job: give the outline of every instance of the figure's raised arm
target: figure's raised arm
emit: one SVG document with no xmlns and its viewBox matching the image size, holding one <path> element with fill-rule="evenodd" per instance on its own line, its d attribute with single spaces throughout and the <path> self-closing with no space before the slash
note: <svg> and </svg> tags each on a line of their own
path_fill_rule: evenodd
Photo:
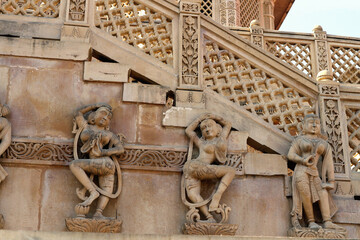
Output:
<svg viewBox="0 0 360 240">
<path fill-rule="evenodd" d="M 212 118 L 213 114 L 202 114 L 197 118 L 186 128 L 185 132 L 190 139 L 194 141 L 194 142 L 197 146 L 200 144 L 200 140 L 195 131 L 195 130 L 203 120 Z"/>
<path fill-rule="evenodd" d="M 231 128 L 231 122 L 226 120 L 223 118 L 217 115 L 212 115 L 212 119 L 216 121 L 217 122 L 222 125 L 223 128 L 221 133 L 221 137 L 223 138 L 227 138 L 230 132 Z"/>
<path fill-rule="evenodd" d="M 85 113 L 98 108 L 102 107 L 106 107 L 110 109 L 110 110 L 112 109 L 110 105 L 106 103 L 98 103 L 94 104 L 86 105 L 80 108 L 76 111 L 75 119 L 78 126 L 81 126 L 87 122 L 84 116 Z"/>
</svg>

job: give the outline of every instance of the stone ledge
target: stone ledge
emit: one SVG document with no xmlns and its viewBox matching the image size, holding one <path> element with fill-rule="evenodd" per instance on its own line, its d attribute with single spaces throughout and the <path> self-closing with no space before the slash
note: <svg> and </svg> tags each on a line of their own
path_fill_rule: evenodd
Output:
<svg viewBox="0 0 360 240">
<path fill-rule="evenodd" d="M 11 230 L 0 230 L 0 240 L 34 240 L 32 239 L 41 240 L 104 240 L 218 240 L 229 239 L 236 240 L 234 239 L 245 240 L 273 240 L 271 239 L 284 240 L 289 239 L 289 237 L 260 236 L 248 237 L 250 236 L 202 236 L 196 235 L 192 236 L 186 235 L 145 235 L 123 234 L 99 233 L 91 233 L 69 232 L 53 232 L 31 231 L 25 231 L 21 230 L 17 231 Z M 293 239 L 303 239 L 305 238 L 290 238 Z"/>
<path fill-rule="evenodd" d="M 130 69 L 128 65 L 119 64 L 119 63 L 96 62 L 84 62 L 84 80 L 87 81 L 113 82 L 115 82 L 120 83 L 129 81 L 128 80 L 129 70 Z"/>
</svg>

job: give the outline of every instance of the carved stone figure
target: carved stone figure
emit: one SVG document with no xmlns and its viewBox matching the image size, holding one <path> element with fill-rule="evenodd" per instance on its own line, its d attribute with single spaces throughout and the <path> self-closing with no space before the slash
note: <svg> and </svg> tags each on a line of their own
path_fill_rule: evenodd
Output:
<svg viewBox="0 0 360 240">
<path fill-rule="evenodd" d="M 87 221 L 88 225 L 105 224 L 106 220 L 112 221 L 113 225 L 118 228 L 115 232 L 119 232 L 121 222 L 113 219 L 104 217 L 103 211 L 108 203 L 110 198 L 115 198 L 119 196 L 121 189 L 121 171 L 116 157 L 124 152 L 123 141 L 123 137 L 115 134 L 109 130 L 109 126 L 112 115 L 112 108 L 106 104 L 101 103 L 83 107 L 78 110 L 75 120 L 74 133 L 76 133 L 74 144 L 74 156 L 75 160 L 70 163 L 70 170 L 84 187 L 76 190 L 77 195 L 83 202 L 76 205 L 75 210 L 77 214 L 77 218 L 83 219 L 88 212 L 93 201 L 97 199 L 97 207 L 92 221 Z M 77 231 L 81 230 L 74 228 L 74 224 L 81 224 L 78 219 L 71 222 L 67 218 L 67 225 L 70 230 Z M 117 189 L 114 194 L 115 173 L 117 173 Z M 98 186 L 94 182 L 94 176 L 98 176 Z M 100 229 L 96 226 L 92 226 L 86 230 L 95 229 Z M 88 192 L 88 196 L 85 194 Z M 112 228 L 111 232 L 114 232 Z"/>
<path fill-rule="evenodd" d="M 187 215 L 188 224 L 185 224 L 185 233 L 191 234 L 199 231 L 193 229 L 204 228 L 205 234 L 215 234 L 216 231 L 221 232 L 220 234 L 233 235 L 237 229 L 236 225 L 227 225 L 225 231 L 210 229 L 213 228 L 224 228 L 224 226 L 217 226 L 213 213 L 217 213 L 221 215 L 221 224 L 226 222 L 228 218 L 228 214 L 231 209 L 224 204 L 220 205 L 220 201 L 223 194 L 235 176 L 235 168 L 223 165 L 226 161 L 227 145 L 227 141 L 231 128 L 231 123 L 218 116 L 211 114 L 204 114 L 198 118 L 187 127 L 186 133 L 190 139 L 190 145 L 188 155 L 188 159 L 183 168 L 182 191 L 182 200 L 190 209 Z M 220 179 L 218 184 L 209 198 L 205 199 L 201 196 L 201 182 L 208 179 Z M 194 159 L 192 159 L 193 143 L 199 149 L 199 155 Z M 196 129 L 200 127 L 201 133 L 201 137 L 197 136 Z M 204 223 L 202 224 L 194 224 L 196 223 Z"/>
<path fill-rule="evenodd" d="M 292 182 L 293 196 L 293 204 L 291 217 L 293 228 L 289 231 L 289 235 L 301 237 L 321 237 L 318 232 L 328 232 L 327 237 L 334 236 L 330 234 L 342 234 L 344 229 L 333 223 L 331 219 L 337 210 L 329 191 L 333 189 L 335 181 L 334 174 L 334 168 L 332 152 L 330 144 L 326 141 L 326 137 L 321 134 L 320 129 L 320 121 L 319 117 L 313 114 L 309 114 L 304 117 L 302 134 L 295 139 L 292 143 L 288 153 L 288 159 L 296 163 Z M 315 222 L 314 206 L 312 205 L 318 201 L 323 223 L 323 227 Z M 300 221 L 303 217 L 302 209 L 304 209 L 308 223 L 307 228 L 302 228 Z"/>
<path fill-rule="evenodd" d="M 4 104 L 5 105 L 0 104 L 0 141 L 1 139 L 0 146 L 0 156 L 4 153 L 11 143 L 11 125 L 9 121 L 5 118 L 10 112 L 10 110 L 8 106 Z M 1 165 L 0 166 L 0 182 L 4 181 L 4 180 L 8 174 L 7 173 Z M 2 229 L 4 225 L 4 219 L 2 215 L 0 213 L 0 229 Z"/>
</svg>

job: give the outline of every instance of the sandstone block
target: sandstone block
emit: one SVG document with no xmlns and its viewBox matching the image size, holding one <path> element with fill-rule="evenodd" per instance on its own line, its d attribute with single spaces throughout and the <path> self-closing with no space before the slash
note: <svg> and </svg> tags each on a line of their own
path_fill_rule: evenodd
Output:
<svg viewBox="0 0 360 240">
<path fill-rule="evenodd" d="M 262 175 L 267 176 L 278 175 L 282 175 L 286 176 L 287 174 L 287 162 L 281 155 L 273 154 L 264 154 L 253 153 L 249 153 L 245 156 L 244 163 L 245 175 Z"/>
<path fill-rule="evenodd" d="M 169 88 L 157 85 L 151 85 L 132 83 L 125 83 L 124 85 L 123 96 L 123 101 L 128 102 L 139 102 L 144 103 L 161 104 L 165 104 L 166 102 L 166 93 L 170 90 Z"/>
<path fill-rule="evenodd" d="M 129 66 L 120 64 L 118 63 L 96 62 L 84 62 L 84 80 L 89 81 L 93 81 L 114 82 L 128 82 Z"/>
</svg>

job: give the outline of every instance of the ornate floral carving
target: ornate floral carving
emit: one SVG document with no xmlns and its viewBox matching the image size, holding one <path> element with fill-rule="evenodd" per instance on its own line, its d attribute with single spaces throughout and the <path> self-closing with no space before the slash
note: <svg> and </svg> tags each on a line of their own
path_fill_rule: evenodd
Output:
<svg viewBox="0 0 360 240">
<path fill-rule="evenodd" d="M 327 95 L 338 95 L 339 93 L 339 91 L 338 86 L 324 85 L 322 86 L 321 87 L 321 93 Z"/>
<path fill-rule="evenodd" d="M 335 239 L 345 239 L 347 235 L 347 234 L 346 230 L 341 230 L 327 229 L 321 228 L 317 230 L 315 230 L 307 228 L 291 228 L 288 232 L 288 236 L 293 237 L 297 237 L 316 238 Z"/>
<path fill-rule="evenodd" d="M 325 115 L 325 124 L 324 129 L 327 134 L 329 143 L 332 147 L 332 151 L 334 160 L 335 173 L 345 173 L 345 165 L 343 149 L 341 130 L 340 123 L 338 100 L 332 99 L 324 99 Z"/>
<path fill-rule="evenodd" d="M 190 235 L 235 235 L 236 232 L 238 228 L 238 226 L 234 224 L 229 224 L 209 223 L 202 223 L 196 222 L 198 223 L 185 223 L 184 228 L 184 233 Z"/>
<path fill-rule="evenodd" d="M 197 16 L 183 16 L 183 26 L 182 41 L 183 39 L 182 48 L 182 84 L 194 85 L 198 85 L 198 47 L 199 41 L 198 43 L 199 33 L 198 25 L 199 17 Z"/>
<path fill-rule="evenodd" d="M 252 43 L 261 48 L 263 47 L 263 36 L 259 35 L 254 35 L 252 36 L 251 37 Z"/>
<path fill-rule="evenodd" d="M 121 156 L 120 154 L 119 160 L 121 165 L 145 166 L 155 167 L 172 168 L 181 168 L 186 160 L 187 153 L 184 151 L 157 150 L 143 149 L 127 149 Z"/>
<path fill-rule="evenodd" d="M 69 13 L 69 19 L 73 21 L 84 21 L 85 17 L 85 12 L 86 0 L 70 0 Z"/>
<path fill-rule="evenodd" d="M 182 5 L 180 6 L 182 6 L 181 10 L 185 12 L 195 13 L 199 13 L 200 12 L 200 8 L 199 4 L 193 3 L 182 3 Z"/>
<path fill-rule="evenodd" d="M 10 146 L 5 152 L 2 156 L 3 158 L 12 159 L 40 160 L 47 161 L 52 161 L 69 162 L 73 160 L 73 146 L 69 144 L 42 143 L 30 142 L 19 142 L 13 141 Z"/>
<path fill-rule="evenodd" d="M 66 220 L 65 218 L 66 227 L 67 227 L 69 231 L 76 232 L 91 232 L 110 233 L 117 233 L 121 232 L 121 228 L 122 222 L 121 220 L 111 219 L 99 219 L 79 218 L 67 218 Z"/>
<path fill-rule="evenodd" d="M 318 41 L 316 42 L 317 46 L 317 51 L 318 65 L 318 69 L 319 71 L 323 70 L 327 70 L 328 68 L 328 59 L 326 43 L 325 41 Z"/>
</svg>

